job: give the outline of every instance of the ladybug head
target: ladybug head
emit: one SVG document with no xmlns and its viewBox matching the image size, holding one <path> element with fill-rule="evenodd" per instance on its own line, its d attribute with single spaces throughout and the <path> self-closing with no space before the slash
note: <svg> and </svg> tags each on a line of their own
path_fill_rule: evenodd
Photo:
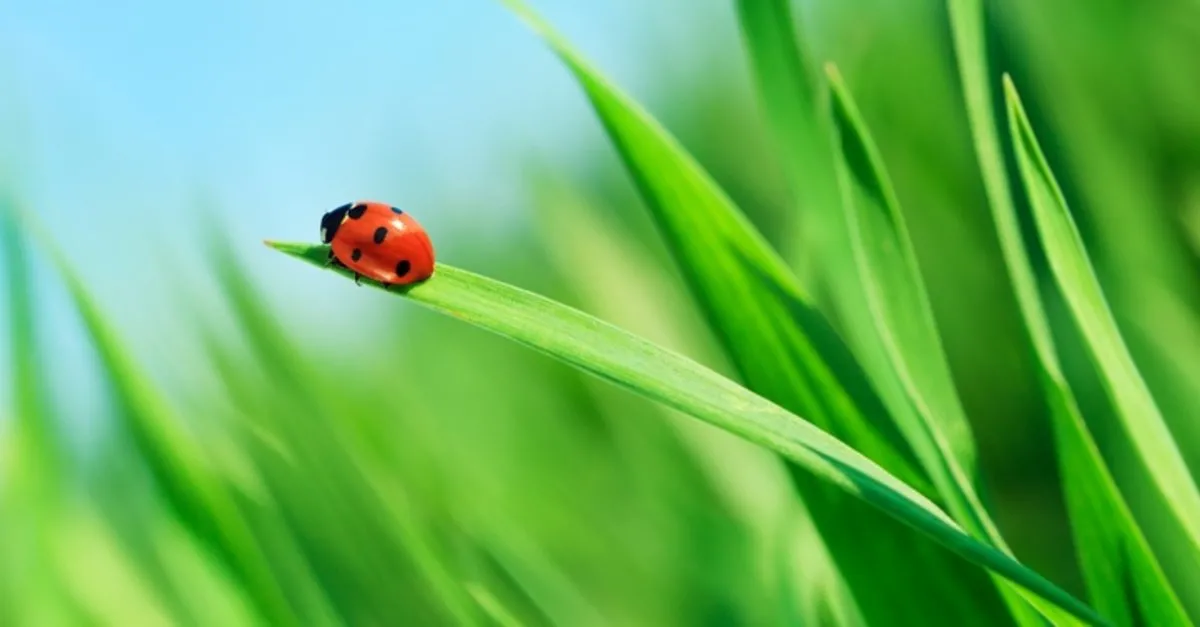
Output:
<svg viewBox="0 0 1200 627">
<path fill-rule="evenodd" d="M 351 203 L 347 203 L 328 212 L 322 217 L 321 224 L 321 242 L 329 245 L 351 207 Z"/>
</svg>

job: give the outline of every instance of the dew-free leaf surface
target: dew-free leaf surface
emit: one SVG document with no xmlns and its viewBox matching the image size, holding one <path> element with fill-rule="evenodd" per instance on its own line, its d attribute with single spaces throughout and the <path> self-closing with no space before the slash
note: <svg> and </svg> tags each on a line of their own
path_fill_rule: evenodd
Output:
<svg viewBox="0 0 1200 627">
<path fill-rule="evenodd" d="M 867 458 L 800 417 L 699 364 L 577 310 L 516 287 L 450 266 L 439 265 L 433 278 L 418 285 L 388 289 L 426 307 L 496 333 L 608 381 L 766 447 L 788 458 L 824 484 L 831 485 L 907 524 L 965 558 L 1012 580 L 1059 609 L 1056 618 L 1070 625 L 1072 615 L 1090 624 L 1106 624 L 1089 607 L 1006 555 L 968 536 L 930 501 Z M 320 267 L 327 267 L 328 246 L 269 241 L 271 247 Z M 330 270 L 351 277 L 346 269 L 328 266 Z"/>
</svg>

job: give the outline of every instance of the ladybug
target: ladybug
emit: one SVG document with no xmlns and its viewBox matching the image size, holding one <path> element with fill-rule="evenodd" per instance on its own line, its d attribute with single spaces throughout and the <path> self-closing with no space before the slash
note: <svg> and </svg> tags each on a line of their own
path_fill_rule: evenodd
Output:
<svg viewBox="0 0 1200 627">
<path fill-rule="evenodd" d="M 330 245 L 329 265 L 340 265 L 354 273 L 356 285 L 363 276 L 381 283 L 385 289 L 393 285 L 408 285 L 430 278 L 434 270 L 434 252 L 428 233 L 415 219 L 401 210 L 386 203 L 362 201 L 342 205 L 326 213 L 321 219 L 321 241 Z"/>
</svg>

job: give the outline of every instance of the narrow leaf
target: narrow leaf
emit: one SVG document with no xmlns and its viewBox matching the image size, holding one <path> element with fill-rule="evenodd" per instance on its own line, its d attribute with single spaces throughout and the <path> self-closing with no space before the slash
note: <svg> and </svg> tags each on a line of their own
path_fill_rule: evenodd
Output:
<svg viewBox="0 0 1200 627">
<path fill-rule="evenodd" d="M 1200 494 L 1167 427 L 1157 406 L 1122 338 L 1061 191 L 1044 157 L 1011 81 L 1006 80 L 1005 85 L 1014 145 L 1036 223 L 1053 273 L 1082 332 L 1107 392 L 1116 407 L 1127 435 L 1133 443 L 1164 502 L 1182 528 L 1189 531 L 1190 550 L 1200 550 Z"/>
<path fill-rule="evenodd" d="M 819 426 L 852 442 L 856 448 L 913 484 L 925 482 L 874 392 L 864 385 L 863 373 L 831 326 L 812 306 L 791 271 L 737 207 L 674 138 L 634 102 L 614 87 L 520 0 L 504 0 L 507 5 L 545 39 L 580 82 L 637 185 L 689 285 L 742 377 L 762 395 L 805 413 Z"/>
<path fill-rule="evenodd" d="M 1060 609 L 1052 612 L 1059 621 L 1071 624 L 1070 614 L 1090 624 L 1107 624 L 1087 606 L 1006 555 L 968 536 L 930 501 L 868 459 L 810 423 L 695 362 L 621 330 L 584 313 L 529 292 L 452 267 L 439 265 L 434 278 L 416 285 L 391 290 L 436 311 L 454 317 L 513 340 L 598 377 L 769 448 L 791 460 L 819 480 L 840 489 L 912 527 L 970 561 L 997 572 Z M 270 242 L 271 247 L 323 268 L 330 252 L 328 246 Z M 350 274 L 342 268 L 328 267 L 348 278 Z"/>
<path fill-rule="evenodd" d="M 885 351 L 888 368 L 876 376 L 895 378 L 889 382 L 902 390 L 906 406 L 897 408 L 897 420 L 947 505 L 949 512 L 968 532 L 1008 553 L 1007 545 L 976 492 L 976 456 L 969 422 L 957 394 L 901 208 L 878 151 L 839 72 L 831 65 L 826 67 L 832 96 L 834 126 L 837 132 L 842 202 L 849 227 L 850 245 L 863 283 L 874 336 L 871 340 Z M 1027 604 L 1006 587 L 1000 590 L 1020 624 L 1037 625 L 1040 621 Z"/>
<path fill-rule="evenodd" d="M 1192 563 L 1200 563 L 1200 494 L 1164 421 L 1121 336 L 1065 200 L 1028 121 L 1015 86 L 1006 75 L 1004 84 L 1012 141 L 1037 228 L 1052 271 L 1078 327 L 1120 421 L 1154 490 L 1163 515 L 1171 518 L 1188 542 L 1176 549 L 1192 555 Z M 1073 424 L 1057 425 L 1063 450 L 1064 461 L 1095 468 L 1095 484 L 1075 487 L 1076 492 L 1067 494 L 1077 512 L 1108 523 L 1095 523 L 1079 530 L 1109 559 L 1101 562 L 1082 552 L 1093 596 L 1111 598 L 1108 609 L 1128 623 L 1137 623 L 1139 615 L 1168 617 L 1177 624 L 1185 624 L 1186 618 L 1107 472 L 1071 399 L 1066 412 Z M 1125 578 L 1130 577 L 1135 585 L 1139 609 L 1125 608 Z"/>
<path fill-rule="evenodd" d="M 1120 625 L 1137 624 L 1126 582 L 1133 583 L 1142 618 L 1149 624 L 1189 624 L 1181 606 L 1129 510 L 1086 425 L 1060 365 L 1029 257 L 1018 223 L 1018 215 L 1009 190 L 1009 181 L 992 104 L 992 89 L 986 53 L 983 6 L 979 0 L 950 0 L 949 9 L 961 80 L 977 156 L 1001 246 L 1040 373 L 1040 379 L 1054 423 L 1059 465 L 1079 557 L 1091 598 L 1104 615 Z"/>
<path fill-rule="evenodd" d="M 31 267 L 26 243 L 16 224 L 11 198 L 0 197 L 0 267 L 4 267 L 7 291 L 5 301 L 9 320 L 7 357 L 11 371 L 11 396 L 0 402 L 0 412 L 12 411 L 11 434 L 12 460 L 0 450 L 0 463 L 10 464 L 11 475 L 0 474 L 0 528 L 5 529 L 0 545 L 0 592 L 8 591 L 13 595 L 17 614 L 27 613 L 27 620 L 54 623 L 70 614 L 72 609 L 61 575 L 47 558 L 53 551 L 61 528 L 66 488 L 65 455 L 49 399 L 37 336 L 38 330 Z M 0 440 L 10 435 L 2 432 Z"/>
<path fill-rule="evenodd" d="M 167 499 L 201 542 L 215 552 L 246 587 L 262 613 L 272 624 L 293 625 L 299 622 L 275 581 L 253 536 L 217 475 L 206 466 L 203 452 L 184 432 L 166 402 L 138 368 L 78 277 L 60 251 L 36 225 L 26 219 L 26 227 L 39 239 L 60 273 L 99 355 L 106 379 L 111 383 L 124 410 L 117 413 L 124 421 L 121 427 L 129 432 Z"/>
<path fill-rule="evenodd" d="M 783 163 L 793 202 L 788 218 L 794 222 L 789 228 L 791 237 L 783 243 L 792 249 L 784 251 L 794 267 L 814 265 L 812 282 L 839 275 L 822 269 L 828 262 L 842 263 L 837 249 L 841 247 L 840 228 L 826 209 L 837 205 L 837 192 L 827 120 L 820 95 L 820 78 L 806 48 L 798 42 L 789 0 L 736 0 L 745 51 L 749 56 L 760 99 L 771 125 L 772 135 Z"/>
<path fill-rule="evenodd" d="M 928 355 L 915 383 L 934 394 L 934 416 L 943 417 L 940 428 L 927 413 L 921 415 L 898 375 L 894 349 L 889 353 L 880 337 L 881 326 L 890 322 L 873 315 L 879 300 L 868 298 L 867 287 L 883 278 L 869 275 L 876 268 L 860 265 L 840 197 L 855 190 L 839 190 L 838 162 L 826 88 L 815 72 L 804 44 L 797 41 L 788 0 L 737 0 L 740 22 L 759 92 L 785 164 L 785 171 L 794 194 L 793 213 L 802 214 L 808 236 L 805 244 L 820 263 L 813 281 L 819 283 L 826 311 L 834 315 L 896 425 L 916 454 L 926 475 L 933 478 L 940 497 L 963 504 L 964 489 L 958 486 L 975 480 L 975 445 L 943 361 L 936 334 L 931 335 L 922 288 L 901 294 L 907 298 L 888 312 L 901 322 L 912 319 L 922 337 L 915 338 L 920 354 Z M 905 581 L 895 583 L 879 576 L 873 562 L 867 562 L 865 576 L 872 590 L 892 589 L 887 597 L 862 598 L 869 612 L 885 607 L 892 611 L 885 619 L 906 621 L 896 609 L 934 597 L 950 597 L 964 601 L 964 621 L 986 616 L 1000 624 L 1010 624 L 999 604 L 995 588 L 983 578 L 927 562 L 919 568 L 930 575 L 922 583 L 928 594 L 910 592 Z M 897 233 L 889 209 L 868 213 L 868 217 L 884 216 L 884 231 L 867 237 L 882 237 L 890 249 L 868 246 L 872 253 L 891 251 L 894 255 L 912 257 L 905 233 Z M 999 537 L 994 534 L 980 533 L 974 507 L 952 505 L 951 513 L 978 537 Z M 878 268 L 909 282 L 915 275 L 915 264 Z M 1023 600 L 1012 599 L 1015 612 L 1037 621 L 1037 615 Z M 954 616 L 945 604 L 919 610 L 918 621 L 931 613 Z M 973 501 L 973 489 L 967 484 L 965 494 Z M 855 588 L 860 597 L 866 584 L 859 583 Z M 847 209 L 855 207 L 855 201 L 847 197 Z M 803 407 L 788 407 L 803 413 Z M 903 290 L 906 284 L 892 285 Z"/>
</svg>

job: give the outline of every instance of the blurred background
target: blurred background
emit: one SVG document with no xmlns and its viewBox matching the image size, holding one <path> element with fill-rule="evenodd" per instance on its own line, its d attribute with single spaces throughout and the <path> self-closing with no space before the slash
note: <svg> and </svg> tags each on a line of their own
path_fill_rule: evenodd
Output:
<svg viewBox="0 0 1200 627">
<path fill-rule="evenodd" d="M 114 345 L 132 367 L 122 371 L 98 349 L 80 308 L 39 246 L 18 237 L 5 240 L 0 372 L 5 578 L 0 600 L 17 624 L 249 624 L 253 593 L 222 569 L 189 518 L 171 509 L 129 424 L 147 414 L 185 429 L 183 449 L 198 451 L 231 492 L 286 596 L 316 623 L 394 624 L 397 606 L 416 624 L 453 623 L 459 580 L 478 604 L 495 603 L 530 624 L 767 624 L 780 582 L 819 576 L 812 537 L 780 538 L 775 521 L 795 514 L 785 475 L 774 458 L 499 338 L 300 264 L 262 246 L 263 238 L 315 242 L 321 213 L 352 199 L 377 199 L 402 207 L 430 230 L 441 261 L 544 293 L 729 372 L 578 85 L 542 43 L 496 2 L 235 2 L 183 3 L 8 0 L 0 5 L 0 195 L 41 222 L 115 331 Z M 993 55 L 1018 82 L 1135 352 L 1181 442 L 1200 442 L 1197 244 L 1200 240 L 1200 63 L 1200 9 L 1187 0 L 1088 3 L 1018 0 L 992 10 Z M 906 213 L 957 383 L 976 432 L 991 507 L 1021 560 L 1080 595 L 1046 420 L 981 186 L 961 101 L 944 4 L 933 0 L 799 1 L 797 23 L 812 51 L 842 68 L 881 148 Z M 729 0 L 540 0 L 535 6 L 608 75 L 665 123 L 774 243 L 785 241 L 789 194 L 752 89 L 733 6 Z M 798 566 L 777 564 L 784 541 L 792 545 Z M 1200 445 L 1180 444 L 1196 469 Z"/>
</svg>

